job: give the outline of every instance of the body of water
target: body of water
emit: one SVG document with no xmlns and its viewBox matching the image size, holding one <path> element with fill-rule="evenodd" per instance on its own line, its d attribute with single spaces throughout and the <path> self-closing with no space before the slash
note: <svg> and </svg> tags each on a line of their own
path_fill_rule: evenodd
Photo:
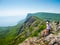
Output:
<svg viewBox="0 0 60 45">
<path fill-rule="evenodd" d="M 20 21 L 26 17 L 16 16 L 0 16 L 0 26 L 14 26 L 15 25 Z"/>
</svg>

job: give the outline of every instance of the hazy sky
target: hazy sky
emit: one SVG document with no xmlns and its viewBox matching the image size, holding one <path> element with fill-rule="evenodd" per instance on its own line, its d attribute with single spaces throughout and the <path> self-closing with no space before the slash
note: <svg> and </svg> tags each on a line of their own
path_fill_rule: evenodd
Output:
<svg viewBox="0 0 60 45">
<path fill-rule="evenodd" d="M 19 17 L 20 15 L 21 19 L 25 18 L 26 17 L 27 13 L 34 13 L 34 12 L 52 12 L 52 13 L 60 13 L 60 0 L 0 0 L 0 17 L 2 16 L 3 17 L 3 16 L 16 16 Z M 0 18 L 0 20 L 5 21 Z M 3 19 L 4 19 L 4 18 Z M 7 19 L 6 19 L 7 20 Z M 0 24 L 1 24 L 1 23 Z"/>
</svg>

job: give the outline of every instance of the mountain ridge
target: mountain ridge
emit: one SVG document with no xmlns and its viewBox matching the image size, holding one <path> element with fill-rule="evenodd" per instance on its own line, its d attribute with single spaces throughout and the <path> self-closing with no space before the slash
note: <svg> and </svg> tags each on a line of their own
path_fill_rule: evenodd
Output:
<svg viewBox="0 0 60 45">
<path fill-rule="evenodd" d="M 60 19 L 60 14 L 58 14 L 59 16 L 57 16 L 57 14 L 54 13 L 54 15 L 52 13 L 50 14 L 50 13 L 48 13 L 49 15 L 51 15 L 51 16 L 47 16 L 47 13 L 45 13 L 43 14 L 39 12 L 39 14 L 38 13 L 30 14 L 27 15 L 26 19 L 23 20 L 17 24 L 16 26 L 13 26 L 11 27 L 9 26 L 9 27 L 7 27 L 6 32 L 4 33 L 4 31 L 2 31 L 3 33 L 1 33 L 2 36 L 0 36 L 1 37 L 0 40 L 2 40 L 0 41 L 0 44 L 2 44 L 2 45 L 18 45 L 19 43 L 23 42 L 25 39 L 28 38 L 30 35 L 31 37 L 38 36 L 41 37 L 40 33 L 41 34 L 41 31 L 46 28 L 46 23 L 45 22 L 49 18 L 50 19 L 49 17 L 51 17 L 52 16 L 53 19 L 55 14 L 56 15 L 55 18 L 57 19 L 56 21 L 60 21 L 60 20 L 57 20 Z M 45 17 L 48 17 L 46 20 Z M 55 19 L 53 21 L 56 20 Z M 4 39 L 2 37 L 4 37 Z M 45 16 L 42 16 L 45 15 Z M 52 15 L 53 15 L 53 16 Z M 52 19 L 51 19 L 52 20 Z M 3 28 L 3 27 L 2 27 Z M 1 30 L 1 29 L 0 29 Z M 8 30 L 8 31 L 7 31 Z M 2 34 L 3 34 L 3 35 Z M 2 43 L 1 43 L 2 42 Z M 15 43 L 16 42 L 16 43 Z"/>
<path fill-rule="evenodd" d="M 22 42 L 22 40 L 21 39 L 24 39 L 25 40 L 25 38 L 29 37 L 29 36 L 37 36 L 39 31 L 39 32 L 45 28 L 45 26 L 42 26 L 42 25 L 45 25 L 45 23 L 44 24 L 42 23 L 43 22 L 43 20 L 42 21 L 38 18 L 33 16 L 29 18 L 29 20 L 24 23 L 22 28 L 20 28 L 20 31 L 18 31 L 19 32 L 18 37 L 16 37 L 15 41 L 16 43 L 15 44 L 14 43 L 12 44 L 13 45 L 13 44 L 16 45 L 16 43 L 18 43 L 19 41 L 18 39 L 20 39 L 20 42 Z M 39 23 L 40 25 L 38 25 Z M 23 30 L 21 31 L 21 29 Z M 25 37 L 23 35 L 25 35 Z M 41 24 L 40 24 L 41 21 Z M 39 22 L 37 23 L 37 22 Z M 43 24 L 41 25 L 41 24 Z M 26 29 L 28 29 L 26 30 Z M 32 20 L 33 19 L 33 20 Z M 41 25 L 41 26 L 40 26 Z M 13 41 L 14 42 L 14 41 Z M 17 41 L 17 42 L 16 42 Z"/>
<path fill-rule="evenodd" d="M 31 13 L 27 14 L 28 19 L 30 16 L 35 16 L 42 19 L 47 20 L 47 19 L 53 21 L 53 20 L 58 21 L 60 21 L 60 17 L 59 19 L 60 15 L 60 12 L 59 14 L 57 13 L 51 13 L 43 12 L 40 12 L 36 13 Z"/>
</svg>

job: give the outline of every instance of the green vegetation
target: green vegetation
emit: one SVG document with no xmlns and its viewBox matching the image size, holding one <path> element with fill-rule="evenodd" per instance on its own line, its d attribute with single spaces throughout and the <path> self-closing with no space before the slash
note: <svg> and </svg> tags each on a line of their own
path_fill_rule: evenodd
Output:
<svg viewBox="0 0 60 45">
<path fill-rule="evenodd" d="M 20 25 L 16 25 L 16 26 L 4 27 L 0 27 L 0 44 L 3 45 L 9 45 L 9 43 L 13 40 L 14 40 L 17 35 L 18 32 L 20 28 Z"/>
</svg>

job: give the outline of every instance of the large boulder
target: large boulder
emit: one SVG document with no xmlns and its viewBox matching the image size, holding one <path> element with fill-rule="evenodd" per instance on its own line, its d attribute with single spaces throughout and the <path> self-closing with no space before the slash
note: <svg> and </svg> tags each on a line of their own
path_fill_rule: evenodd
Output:
<svg viewBox="0 0 60 45">
<path fill-rule="evenodd" d="M 49 45 L 56 45 L 54 44 L 59 45 L 60 45 L 60 34 L 57 35 L 51 34 L 49 36 L 45 37 L 45 39 L 44 40 L 49 42 Z"/>
</svg>

